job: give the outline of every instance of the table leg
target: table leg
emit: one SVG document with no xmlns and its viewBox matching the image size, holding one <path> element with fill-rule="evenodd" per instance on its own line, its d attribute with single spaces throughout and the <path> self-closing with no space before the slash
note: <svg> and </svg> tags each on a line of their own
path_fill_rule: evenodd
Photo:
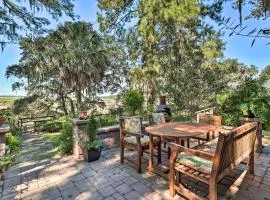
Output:
<svg viewBox="0 0 270 200">
<path fill-rule="evenodd" d="M 168 159 L 170 159 L 171 153 L 171 148 L 169 147 L 167 147 L 168 151 Z"/>
<path fill-rule="evenodd" d="M 181 142 L 181 146 L 185 146 L 185 142 L 182 138 Z"/>
<path fill-rule="evenodd" d="M 152 172 L 154 167 L 153 164 L 154 166 L 154 158 L 153 143 L 153 135 L 151 134 L 149 134 L 149 154 L 150 152 L 149 158 L 150 156 L 149 161 L 149 163 L 148 170 Z"/>
</svg>

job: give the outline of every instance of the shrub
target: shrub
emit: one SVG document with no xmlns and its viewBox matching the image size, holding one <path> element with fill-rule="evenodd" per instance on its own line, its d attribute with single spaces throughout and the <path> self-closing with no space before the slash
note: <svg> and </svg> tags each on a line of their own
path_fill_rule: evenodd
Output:
<svg viewBox="0 0 270 200">
<path fill-rule="evenodd" d="M 42 123 L 39 125 L 38 126 L 38 130 L 42 131 L 43 132 L 50 132 L 48 133 L 56 132 L 60 131 L 62 127 L 63 122 L 62 122 L 58 120 L 51 120 L 53 121 L 48 121 L 44 123 Z"/>
<path fill-rule="evenodd" d="M 129 90 L 124 93 L 123 92 L 122 100 L 123 106 L 125 110 L 128 114 L 129 115 L 135 115 L 136 113 L 140 114 L 138 113 L 142 112 L 144 100 L 143 94 L 137 90 Z"/>
<path fill-rule="evenodd" d="M 91 117 L 85 129 L 86 135 L 87 133 L 88 139 L 86 140 L 81 142 L 81 144 L 84 148 L 89 149 L 99 149 L 102 145 L 101 139 L 100 141 L 97 136 L 97 131 L 99 126 L 97 120 L 93 117 Z"/>
<path fill-rule="evenodd" d="M 110 115 L 103 115 L 99 117 L 100 127 L 111 126 L 117 124 L 117 117 L 116 115 L 112 115 L 108 114 Z"/>
<path fill-rule="evenodd" d="M 72 136 L 73 129 L 73 125 L 71 121 L 67 118 L 66 118 L 64 122 L 62 124 L 61 134 L 59 138 L 61 142 L 60 141 L 59 151 L 63 154 L 68 154 L 72 153 L 73 141 L 73 134 Z"/>
<path fill-rule="evenodd" d="M 8 167 L 12 165 L 12 164 L 15 160 L 16 159 L 16 155 L 14 152 L 13 154 L 9 154 L 5 156 L 0 159 L 0 173 L 3 173 L 4 170 L 8 168 Z"/>
<path fill-rule="evenodd" d="M 7 133 L 6 136 L 6 145 L 8 146 L 11 153 L 16 152 L 18 152 L 20 148 L 20 140 L 18 135 L 12 135 L 11 133 Z"/>
<path fill-rule="evenodd" d="M 176 115 L 173 115 L 172 120 L 174 122 L 188 121 L 192 121 L 192 117 L 189 115 L 180 114 Z"/>
<path fill-rule="evenodd" d="M 6 144 L 9 148 L 9 150 L 10 151 L 6 152 L 5 156 L 0 159 L 0 173 L 4 171 L 7 168 L 13 164 L 15 160 L 18 152 L 20 149 L 20 139 L 19 134 L 15 135 L 12 135 L 12 133 L 7 133 L 6 136 Z"/>
</svg>

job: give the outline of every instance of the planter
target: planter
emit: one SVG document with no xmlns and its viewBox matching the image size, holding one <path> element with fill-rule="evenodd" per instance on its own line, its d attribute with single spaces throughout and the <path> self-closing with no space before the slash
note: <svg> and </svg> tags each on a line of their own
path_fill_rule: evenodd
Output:
<svg viewBox="0 0 270 200">
<path fill-rule="evenodd" d="M 87 117 L 87 111 L 80 111 L 79 114 L 79 118 L 80 120 L 88 118 Z"/>
<path fill-rule="evenodd" d="M 6 121 L 7 121 L 5 117 L 0 117 L 0 126 L 6 123 Z"/>
<path fill-rule="evenodd" d="M 98 148 L 100 149 L 91 149 L 87 150 L 85 149 L 83 150 L 83 154 L 84 160 L 88 162 L 92 162 L 98 160 L 99 160 L 101 153 L 102 148 Z"/>
</svg>

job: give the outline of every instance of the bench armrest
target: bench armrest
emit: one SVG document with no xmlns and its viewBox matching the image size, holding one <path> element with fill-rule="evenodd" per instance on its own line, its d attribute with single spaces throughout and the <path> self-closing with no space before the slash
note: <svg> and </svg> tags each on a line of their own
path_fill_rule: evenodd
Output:
<svg viewBox="0 0 270 200">
<path fill-rule="evenodd" d="M 177 153 L 182 152 L 192 155 L 200 157 L 204 159 L 212 161 L 212 160 L 214 156 L 211 154 L 205 152 L 192 149 L 187 148 L 178 144 L 171 142 L 169 142 L 168 145 L 171 149 L 172 151 L 176 151 Z"/>
</svg>

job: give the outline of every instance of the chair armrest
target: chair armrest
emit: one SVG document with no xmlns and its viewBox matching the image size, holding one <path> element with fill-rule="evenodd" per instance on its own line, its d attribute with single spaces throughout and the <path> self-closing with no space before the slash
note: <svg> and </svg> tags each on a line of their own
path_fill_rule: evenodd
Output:
<svg viewBox="0 0 270 200">
<path fill-rule="evenodd" d="M 135 133 L 129 132 L 124 130 L 123 132 L 126 134 L 131 135 L 137 137 L 143 138 L 145 136 L 143 134 L 139 133 Z"/>
<path fill-rule="evenodd" d="M 205 152 L 192 149 L 187 148 L 175 143 L 171 142 L 169 142 L 168 145 L 170 147 L 172 151 L 176 151 L 177 153 L 182 152 L 192 155 L 200 157 L 204 159 L 212 161 L 212 160 L 214 156 L 211 154 Z"/>
</svg>

